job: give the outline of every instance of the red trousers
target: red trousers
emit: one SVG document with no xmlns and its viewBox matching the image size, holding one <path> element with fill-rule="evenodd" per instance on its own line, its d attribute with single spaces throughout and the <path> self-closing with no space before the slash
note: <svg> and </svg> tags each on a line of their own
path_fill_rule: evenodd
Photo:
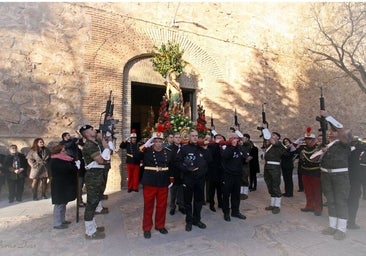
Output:
<svg viewBox="0 0 366 256">
<path fill-rule="evenodd" d="M 127 170 L 128 179 L 127 184 L 129 190 L 138 190 L 139 180 L 140 170 L 140 166 L 137 164 L 126 164 Z"/>
<path fill-rule="evenodd" d="M 151 231 L 153 224 L 153 214 L 155 202 L 156 200 L 155 215 L 155 228 L 160 229 L 165 227 L 166 214 L 168 194 L 168 187 L 159 187 L 144 185 L 143 190 L 144 203 L 143 226 L 143 231 Z"/>
<path fill-rule="evenodd" d="M 317 212 L 321 212 L 322 210 L 322 204 L 323 206 L 322 198 L 321 181 L 320 177 L 308 175 L 302 175 L 302 180 L 305 194 L 306 198 L 306 204 L 305 208 L 311 209 Z"/>
</svg>

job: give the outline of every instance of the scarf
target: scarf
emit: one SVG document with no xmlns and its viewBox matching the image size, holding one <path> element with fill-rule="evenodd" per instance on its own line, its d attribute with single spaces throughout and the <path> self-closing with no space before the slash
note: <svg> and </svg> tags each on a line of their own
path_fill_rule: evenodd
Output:
<svg viewBox="0 0 366 256">
<path fill-rule="evenodd" d="M 74 160 L 73 158 L 66 154 L 60 153 L 56 154 L 55 154 L 50 157 L 53 159 L 55 158 L 66 161 L 70 161 L 70 162 Z"/>
</svg>

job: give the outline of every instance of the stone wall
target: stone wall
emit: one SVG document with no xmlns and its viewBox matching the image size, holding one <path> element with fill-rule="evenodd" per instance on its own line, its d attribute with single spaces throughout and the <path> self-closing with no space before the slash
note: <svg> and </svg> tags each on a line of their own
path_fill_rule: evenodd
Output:
<svg viewBox="0 0 366 256">
<path fill-rule="evenodd" d="M 85 123 L 98 124 L 110 91 L 112 90 L 115 104 L 115 118 L 120 120 L 118 127 L 118 142 L 129 134 L 131 123 L 131 81 L 163 84 L 163 80 L 150 66 L 149 57 L 154 45 L 158 46 L 171 40 L 179 43 L 185 52 L 183 56 L 189 67 L 179 80 L 182 86 L 196 89 L 196 103 L 200 102 L 205 106 L 207 116 L 213 115 L 217 130 L 225 134 L 233 123 L 233 114 L 236 107 L 242 130 L 250 133 L 256 142 L 260 142 L 256 128 L 260 124 L 262 103 L 267 102 L 266 111 L 271 130 L 277 130 L 284 136 L 296 138 L 302 135 L 306 126 L 318 127 L 315 118 L 319 111 L 319 85 L 323 86 L 328 111 L 359 136 L 366 137 L 364 126 L 366 122 L 363 112 L 366 98 L 352 81 L 340 77 L 339 71 L 328 67 L 320 71 L 303 53 L 306 43 L 305 37 L 314 33 L 314 22 L 309 18 L 311 5 L 307 3 L 182 3 L 150 3 L 127 2 L 123 3 L 0 3 L 0 40 L 2 47 L 0 51 L 0 107 L 0 148 L 15 142 L 26 151 L 35 137 L 43 137 L 47 143 L 60 140 L 60 134 L 65 131 L 73 132 Z M 118 174 L 120 161 L 116 155 L 113 171 Z"/>
</svg>

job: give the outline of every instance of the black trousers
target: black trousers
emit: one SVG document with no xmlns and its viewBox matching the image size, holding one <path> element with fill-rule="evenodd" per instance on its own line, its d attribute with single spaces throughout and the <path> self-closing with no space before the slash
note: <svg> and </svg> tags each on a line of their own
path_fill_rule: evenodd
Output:
<svg viewBox="0 0 366 256">
<path fill-rule="evenodd" d="M 284 182 L 285 194 L 288 196 L 293 196 L 293 178 L 292 180 L 293 172 L 293 167 L 282 167 L 282 174 Z"/>
<path fill-rule="evenodd" d="M 196 179 L 190 178 L 188 178 L 184 179 L 183 187 L 184 201 L 186 213 L 186 223 L 196 223 L 200 221 L 201 219 L 201 213 L 202 207 L 205 202 L 204 201 L 205 178 L 204 176 L 201 178 Z M 193 207 L 192 205 L 193 202 Z"/>
<path fill-rule="evenodd" d="M 24 188 L 25 178 L 20 178 L 15 180 L 11 179 L 7 179 L 9 193 L 8 197 L 9 201 L 13 201 L 15 198 L 17 201 L 21 201 L 23 196 Z"/>
<path fill-rule="evenodd" d="M 219 207 L 222 207 L 223 200 L 223 196 L 222 181 L 218 180 L 209 180 L 209 181 L 208 200 L 210 204 L 210 206 L 214 206 L 215 204 L 215 199 L 214 201 L 215 193 L 216 191 L 217 202 Z"/>
<path fill-rule="evenodd" d="M 231 212 L 232 214 L 236 214 L 240 212 L 239 210 L 240 202 L 240 188 L 242 184 L 242 179 L 241 181 L 240 176 L 235 176 L 227 174 L 224 174 L 223 195 L 223 204 L 222 209 L 224 213 L 225 214 L 229 214 L 230 210 L 230 203 L 231 205 Z"/>
</svg>

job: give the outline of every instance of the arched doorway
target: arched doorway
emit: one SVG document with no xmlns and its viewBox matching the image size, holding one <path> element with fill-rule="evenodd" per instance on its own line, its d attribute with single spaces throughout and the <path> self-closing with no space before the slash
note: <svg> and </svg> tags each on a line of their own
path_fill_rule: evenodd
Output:
<svg viewBox="0 0 366 256">
<path fill-rule="evenodd" d="M 149 117 L 150 109 L 152 108 L 155 115 L 155 124 L 157 121 L 158 115 L 161 102 L 166 90 L 165 86 L 153 84 L 131 81 L 131 128 L 136 129 L 138 135 L 138 139 L 140 139 L 142 131 L 145 127 L 147 123 Z M 195 96 L 195 89 L 190 89 L 182 88 L 183 98 L 184 103 L 189 105 L 191 114 L 191 118 L 193 118 L 192 109 L 194 109 L 193 104 L 193 100 Z"/>
</svg>

